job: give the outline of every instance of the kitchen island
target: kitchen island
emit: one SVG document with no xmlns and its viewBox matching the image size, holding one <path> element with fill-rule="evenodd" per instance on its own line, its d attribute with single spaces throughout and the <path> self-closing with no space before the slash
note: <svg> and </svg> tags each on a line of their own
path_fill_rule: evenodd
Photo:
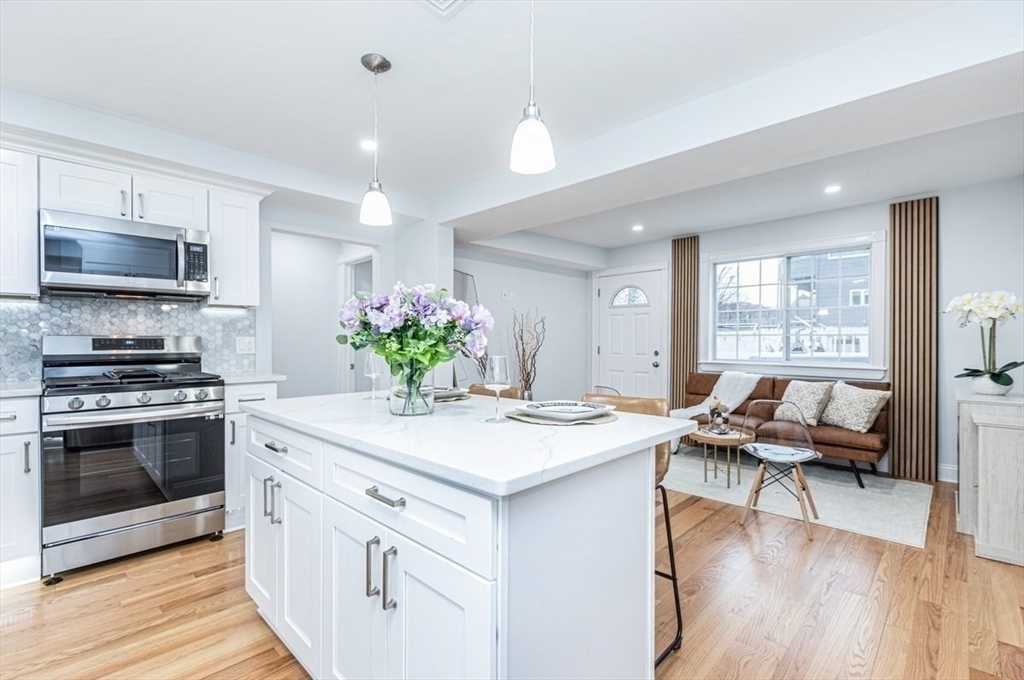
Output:
<svg viewBox="0 0 1024 680">
<path fill-rule="evenodd" d="M 692 421 L 620 413 L 616 422 L 600 425 L 552 426 L 482 422 L 493 413 L 494 401 L 483 397 L 439 404 L 429 417 L 390 416 L 386 402 L 363 393 L 289 399 L 242 406 L 248 413 L 246 468 L 249 501 L 246 522 L 246 587 L 267 622 L 312 676 L 333 678 L 476 677 L 521 678 L 653 678 L 654 539 L 653 446 L 696 429 Z"/>
</svg>

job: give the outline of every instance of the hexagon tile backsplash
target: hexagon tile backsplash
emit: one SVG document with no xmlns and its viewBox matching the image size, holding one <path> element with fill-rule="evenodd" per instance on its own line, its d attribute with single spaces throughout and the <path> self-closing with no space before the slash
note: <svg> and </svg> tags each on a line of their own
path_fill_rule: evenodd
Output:
<svg viewBox="0 0 1024 680">
<path fill-rule="evenodd" d="M 43 335 L 98 335 L 121 334 L 148 335 L 197 335 L 202 337 L 203 369 L 224 375 L 255 371 L 255 355 L 236 355 L 236 336 L 255 336 L 255 310 L 214 308 L 199 303 L 42 296 L 39 300 L 23 301 L 0 300 L 0 382 L 37 380 L 41 378 L 41 339 Z"/>
</svg>

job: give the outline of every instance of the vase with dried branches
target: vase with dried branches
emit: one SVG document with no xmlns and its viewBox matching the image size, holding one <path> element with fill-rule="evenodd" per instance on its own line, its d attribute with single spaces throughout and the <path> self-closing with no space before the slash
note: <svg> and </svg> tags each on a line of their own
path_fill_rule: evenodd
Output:
<svg viewBox="0 0 1024 680">
<path fill-rule="evenodd" d="M 512 319 L 512 341 L 519 369 L 520 381 L 524 399 L 532 400 L 532 388 L 536 375 L 536 363 L 538 354 L 544 343 L 546 332 L 546 317 L 539 316 L 536 310 L 532 312 L 528 311 L 524 314 L 514 313 Z"/>
</svg>

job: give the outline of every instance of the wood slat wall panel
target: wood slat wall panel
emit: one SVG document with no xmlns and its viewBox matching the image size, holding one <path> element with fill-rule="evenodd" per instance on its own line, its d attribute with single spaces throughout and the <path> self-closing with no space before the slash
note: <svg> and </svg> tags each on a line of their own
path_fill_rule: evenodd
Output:
<svg viewBox="0 0 1024 680">
<path fill-rule="evenodd" d="M 671 284 L 671 345 L 670 406 L 674 409 L 683 407 L 687 376 L 697 370 L 699 307 L 699 238 L 695 235 L 674 239 L 672 243 Z"/>
<path fill-rule="evenodd" d="M 938 197 L 929 197 L 890 205 L 890 299 L 892 411 L 891 465 L 894 476 L 923 481 L 935 481 L 937 477 L 937 326 Z"/>
</svg>

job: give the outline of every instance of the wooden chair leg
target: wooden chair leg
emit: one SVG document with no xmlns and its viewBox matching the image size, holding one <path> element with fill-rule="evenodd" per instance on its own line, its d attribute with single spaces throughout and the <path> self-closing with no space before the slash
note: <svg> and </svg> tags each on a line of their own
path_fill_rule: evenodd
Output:
<svg viewBox="0 0 1024 680">
<path fill-rule="evenodd" d="M 745 511 L 740 523 L 741 526 L 745 525 L 746 520 L 750 510 L 756 494 L 759 492 L 761 483 L 763 479 L 765 468 L 765 463 L 761 462 L 755 475 L 748 497 Z"/>
<path fill-rule="evenodd" d="M 796 464 L 796 468 L 798 477 L 809 504 L 814 518 L 819 519 L 818 511 L 816 510 L 816 506 L 811 493 L 801 464 Z"/>
<path fill-rule="evenodd" d="M 808 536 L 808 540 L 813 540 L 813 535 L 807 511 L 805 500 L 805 495 L 803 487 L 799 481 L 797 472 L 794 466 L 793 473 L 793 479 L 803 519 Z"/>
</svg>

